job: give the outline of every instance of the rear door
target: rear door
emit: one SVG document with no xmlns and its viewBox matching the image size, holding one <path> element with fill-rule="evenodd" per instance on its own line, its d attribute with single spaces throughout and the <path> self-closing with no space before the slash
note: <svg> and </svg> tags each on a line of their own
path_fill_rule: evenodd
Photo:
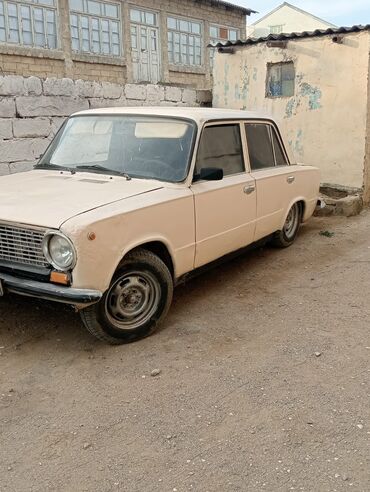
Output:
<svg viewBox="0 0 370 492">
<path fill-rule="evenodd" d="M 260 121 L 245 122 L 245 128 L 251 173 L 256 182 L 257 200 L 257 216 L 255 236 L 256 241 L 280 229 L 285 220 L 286 215 L 292 201 L 297 194 L 296 177 L 296 166 L 291 166 L 278 131 L 272 123 Z"/>
<path fill-rule="evenodd" d="M 201 168 L 211 167 L 223 168 L 224 178 L 219 181 L 194 181 L 191 188 L 194 194 L 196 225 L 196 244 L 195 267 L 201 266 L 253 242 L 256 216 L 256 202 L 255 183 L 245 166 L 246 157 L 245 148 L 242 143 L 244 139 L 244 126 L 239 122 L 229 122 L 225 123 L 208 124 L 203 130 L 200 139 L 195 170 L 195 177 L 199 172 Z"/>
</svg>

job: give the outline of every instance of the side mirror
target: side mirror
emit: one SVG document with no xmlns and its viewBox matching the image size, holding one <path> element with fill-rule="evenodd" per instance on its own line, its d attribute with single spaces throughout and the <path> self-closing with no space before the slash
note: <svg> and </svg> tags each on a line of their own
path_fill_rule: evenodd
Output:
<svg viewBox="0 0 370 492">
<path fill-rule="evenodd" d="M 223 169 L 211 167 L 206 167 L 208 168 L 201 168 L 199 174 L 195 176 L 195 179 L 198 180 L 214 181 L 218 181 L 223 179 Z"/>
</svg>

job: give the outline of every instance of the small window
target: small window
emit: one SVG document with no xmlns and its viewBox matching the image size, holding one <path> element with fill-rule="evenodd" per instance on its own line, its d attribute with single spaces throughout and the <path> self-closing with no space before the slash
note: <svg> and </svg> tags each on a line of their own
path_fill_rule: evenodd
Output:
<svg viewBox="0 0 370 492">
<path fill-rule="evenodd" d="M 240 128 L 238 124 L 232 124 L 228 125 L 212 126 L 204 128 L 202 133 L 197 156 L 195 174 L 198 174 L 201 168 L 210 167 L 218 168 L 223 170 L 225 176 L 241 173 L 245 171 L 241 139 L 240 132 Z"/>
<path fill-rule="evenodd" d="M 294 95 L 295 83 L 295 70 L 293 62 L 282 62 L 284 63 L 268 64 L 267 71 L 267 78 L 266 97 L 290 97 Z"/>
<path fill-rule="evenodd" d="M 270 26 L 270 33 L 273 34 L 279 34 L 283 32 L 283 25 L 272 25 L 274 26 Z"/>
<path fill-rule="evenodd" d="M 258 123 L 257 124 L 249 123 L 245 125 L 251 170 L 257 170 L 274 167 L 275 163 L 271 138 L 270 125 Z"/>
</svg>

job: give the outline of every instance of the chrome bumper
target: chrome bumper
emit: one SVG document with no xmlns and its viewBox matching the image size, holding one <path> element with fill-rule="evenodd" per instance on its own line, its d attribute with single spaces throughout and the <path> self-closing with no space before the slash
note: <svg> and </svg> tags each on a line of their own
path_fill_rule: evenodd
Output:
<svg viewBox="0 0 370 492">
<path fill-rule="evenodd" d="M 75 305 L 92 304 L 98 302 L 102 296 L 102 292 L 96 290 L 84 289 L 79 289 L 48 283 L 16 277 L 5 273 L 0 273 L 0 294 L 8 292 L 64 303 Z"/>
</svg>

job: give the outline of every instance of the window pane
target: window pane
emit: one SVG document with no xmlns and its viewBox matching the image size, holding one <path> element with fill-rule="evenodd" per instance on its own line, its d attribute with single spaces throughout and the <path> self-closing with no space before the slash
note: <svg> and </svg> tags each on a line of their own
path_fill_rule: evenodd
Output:
<svg viewBox="0 0 370 492">
<path fill-rule="evenodd" d="M 106 4 L 105 5 L 105 14 L 110 17 L 114 17 L 117 18 L 118 16 L 118 7 L 114 5 Z"/>
<path fill-rule="evenodd" d="M 238 34 L 236 30 L 229 30 L 229 40 L 232 41 L 236 41 L 238 36 Z"/>
<path fill-rule="evenodd" d="M 88 3 L 88 13 L 98 15 L 102 14 L 101 13 L 101 5 L 100 3 L 89 0 Z"/>
<path fill-rule="evenodd" d="M 274 128 L 271 128 L 273 137 L 273 141 L 275 153 L 276 163 L 277 166 L 283 166 L 288 165 L 288 163 L 281 146 Z"/>
<path fill-rule="evenodd" d="M 141 18 L 140 15 L 140 11 L 132 9 L 131 9 L 130 13 L 130 17 L 131 21 L 136 22 L 140 22 Z"/>
<path fill-rule="evenodd" d="M 273 167 L 275 165 L 271 140 L 268 125 L 262 124 L 255 124 L 249 123 L 245 125 L 247 137 L 248 146 L 251 169 L 256 170 Z"/>
<path fill-rule="evenodd" d="M 155 23 L 155 19 L 154 14 L 150 13 L 146 13 L 146 23 L 150 25 L 154 25 Z"/>
<path fill-rule="evenodd" d="M 177 26 L 176 19 L 169 17 L 167 19 L 167 27 L 170 29 L 176 29 Z"/>
<path fill-rule="evenodd" d="M 191 29 L 192 33 L 199 34 L 200 34 L 201 31 L 200 24 L 196 23 L 192 23 L 191 25 Z"/>
<path fill-rule="evenodd" d="M 211 26 L 210 29 L 210 36 L 213 38 L 219 38 L 218 29 L 217 27 L 213 26 Z"/>
<path fill-rule="evenodd" d="M 234 124 L 232 125 L 227 125 L 207 127 L 203 130 L 198 152 L 196 166 L 196 174 L 198 174 L 201 168 L 208 167 L 215 167 L 223 170 L 225 176 L 244 172 L 244 166 L 240 133 L 239 125 Z"/>
<path fill-rule="evenodd" d="M 83 1 L 81 0 L 69 0 L 70 4 L 70 9 L 74 10 L 83 11 Z"/>
<path fill-rule="evenodd" d="M 187 32 L 189 32 L 190 28 L 189 30 L 189 22 L 182 20 L 180 20 L 180 31 Z"/>
</svg>

